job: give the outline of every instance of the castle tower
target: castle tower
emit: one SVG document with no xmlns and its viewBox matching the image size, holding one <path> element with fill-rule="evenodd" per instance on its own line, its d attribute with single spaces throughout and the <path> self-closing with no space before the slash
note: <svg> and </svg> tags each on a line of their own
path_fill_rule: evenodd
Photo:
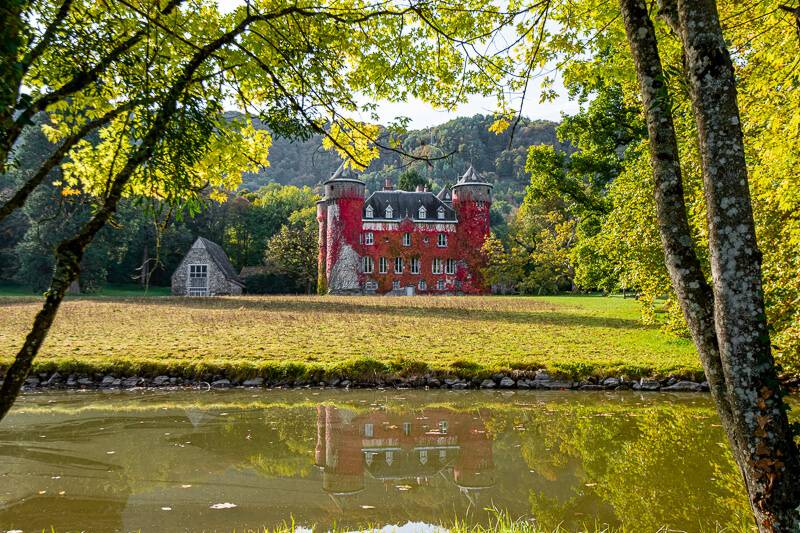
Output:
<svg viewBox="0 0 800 533">
<path fill-rule="evenodd" d="M 319 259 L 321 290 L 336 294 L 360 293 L 359 275 L 360 269 L 359 240 L 362 224 L 362 212 L 365 195 L 365 184 L 357 178 L 356 172 L 342 164 L 335 173 L 323 184 L 325 196 L 317 205 L 317 218 L 319 223 L 320 255 Z"/>
<path fill-rule="evenodd" d="M 487 182 L 471 165 L 465 173 L 451 189 L 452 197 L 452 206 L 456 213 L 459 221 L 457 233 L 461 256 L 472 266 L 469 279 L 463 280 L 465 292 L 477 291 L 484 292 L 489 289 L 483 285 L 480 275 L 480 267 L 483 263 L 483 257 L 481 251 L 483 245 L 490 233 L 490 209 L 492 200 L 491 196 L 493 185 Z"/>
</svg>

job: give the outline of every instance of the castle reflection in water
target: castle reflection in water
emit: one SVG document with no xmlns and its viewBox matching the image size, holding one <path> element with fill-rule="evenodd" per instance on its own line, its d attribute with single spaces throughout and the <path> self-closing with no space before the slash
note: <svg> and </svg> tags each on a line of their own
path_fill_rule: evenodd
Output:
<svg viewBox="0 0 800 533">
<path fill-rule="evenodd" d="M 323 471 L 323 489 L 332 495 L 341 496 L 356 494 L 364 490 L 366 476 L 389 483 L 396 483 L 401 480 L 415 480 L 420 483 L 436 476 L 443 476 L 467 495 L 495 484 L 495 470 L 492 457 L 492 440 L 484 425 L 480 412 L 457 412 L 442 408 L 431 408 L 408 412 L 371 411 L 360 413 L 331 406 L 319 405 L 317 409 L 317 438 L 314 463 Z"/>
</svg>

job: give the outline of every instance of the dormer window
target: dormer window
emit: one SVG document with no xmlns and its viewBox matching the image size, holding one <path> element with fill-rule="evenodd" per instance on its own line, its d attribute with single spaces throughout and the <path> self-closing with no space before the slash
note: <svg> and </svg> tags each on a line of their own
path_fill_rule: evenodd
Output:
<svg viewBox="0 0 800 533">
<path fill-rule="evenodd" d="M 367 218 L 373 218 L 374 216 L 374 211 L 372 206 L 371 205 L 366 207 L 365 216 Z"/>
<path fill-rule="evenodd" d="M 393 210 L 391 206 L 392 205 L 390 205 L 386 207 L 385 212 L 385 218 L 390 219 L 393 217 Z"/>
<path fill-rule="evenodd" d="M 420 206 L 418 213 L 418 218 L 421 219 L 425 219 L 427 215 L 427 211 L 425 207 L 424 206 Z"/>
<path fill-rule="evenodd" d="M 437 211 L 437 218 L 441 220 L 443 220 L 445 217 L 445 212 L 444 207 L 440 206 Z"/>
</svg>

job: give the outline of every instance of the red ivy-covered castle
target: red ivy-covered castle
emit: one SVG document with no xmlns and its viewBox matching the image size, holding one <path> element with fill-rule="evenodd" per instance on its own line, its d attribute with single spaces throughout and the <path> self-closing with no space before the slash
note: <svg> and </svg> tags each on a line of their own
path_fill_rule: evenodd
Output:
<svg viewBox="0 0 800 533">
<path fill-rule="evenodd" d="M 490 231 L 491 186 L 471 166 L 453 187 L 445 187 L 439 194 L 419 189 L 415 192 L 394 190 L 388 179 L 383 190 L 374 192 L 365 200 L 365 183 L 359 179 L 354 171 L 343 165 L 324 184 L 325 197 L 317 203 L 317 217 L 319 224 L 319 284 L 321 292 L 337 294 L 386 293 L 412 295 L 417 294 L 480 294 L 489 292 L 480 273 L 483 263 L 482 246 Z"/>
</svg>

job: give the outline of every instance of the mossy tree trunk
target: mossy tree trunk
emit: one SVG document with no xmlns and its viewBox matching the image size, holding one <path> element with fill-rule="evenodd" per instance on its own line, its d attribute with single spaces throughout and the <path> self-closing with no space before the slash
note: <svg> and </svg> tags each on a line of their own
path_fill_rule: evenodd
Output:
<svg viewBox="0 0 800 533">
<path fill-rule="evenodd" d="M 800 458 L 794 441 L 770 349 L 761 282 L 761 256 L 756 243 L 733 68 L 723 37 L 714 0 L 661 0 L 661 14 L 683 42 L 685 65 L 698 132 L 708 219 L 712 282 L 709 286 L 701 270 L 688 223 L 669 93 L 664 79 L 654 28 L 643 0 L 620 0 L 621 11 L 636 69 L 647 120 L 660 234 L 670 277 L 701 358 L 722 421 L 746 485 L 755 518 L 760 531 L 792 532 L 800 530 Z"/>
</svg>

